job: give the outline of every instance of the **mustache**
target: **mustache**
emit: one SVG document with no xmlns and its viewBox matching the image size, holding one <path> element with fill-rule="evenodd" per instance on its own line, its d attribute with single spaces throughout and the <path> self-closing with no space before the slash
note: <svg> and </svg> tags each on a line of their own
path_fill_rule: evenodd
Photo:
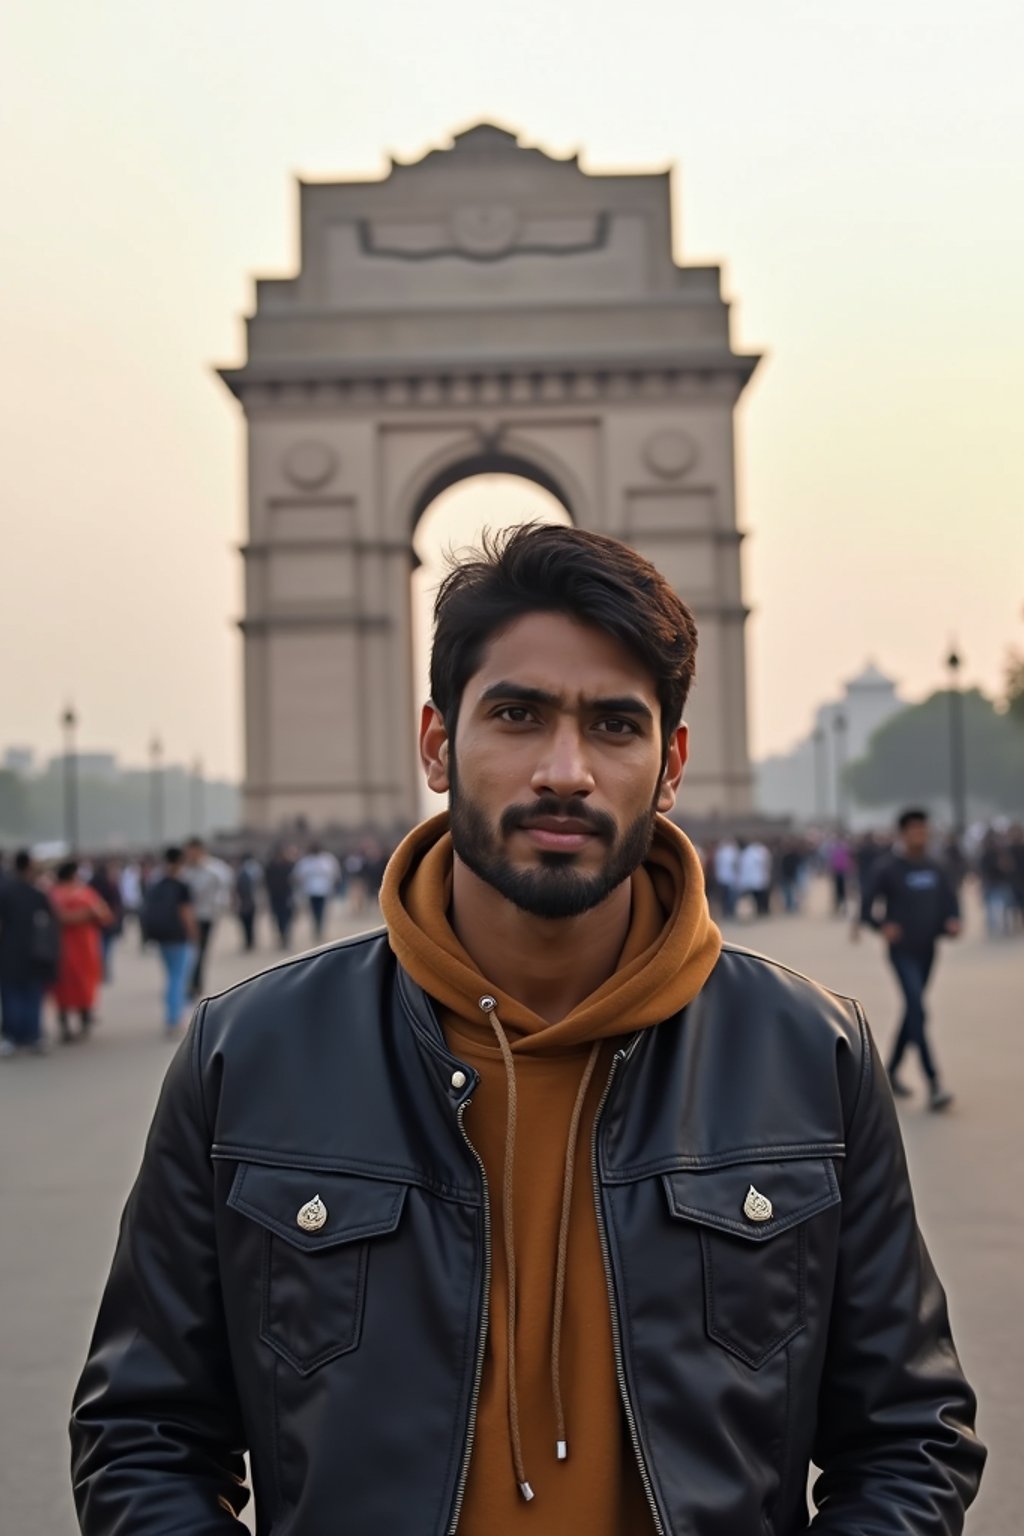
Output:
<svg viewBox="0 0 1024 1536">
<path fill-rule="evenodd" d="M 531 805 L 514 805 L 507 808 L 500 817 L 500 831 L 505 837 L 522 828 L 529 822 L 542 817 L 557 817 L 571 819 L 585 826 L 587 830 L 608 844 L 614 843 L 617 833 L 616 823 L 609 814 L 589 807 L 584 800 L 577 798 L 562 800 L 554 796 L 541 796 Z"/>
</svg>

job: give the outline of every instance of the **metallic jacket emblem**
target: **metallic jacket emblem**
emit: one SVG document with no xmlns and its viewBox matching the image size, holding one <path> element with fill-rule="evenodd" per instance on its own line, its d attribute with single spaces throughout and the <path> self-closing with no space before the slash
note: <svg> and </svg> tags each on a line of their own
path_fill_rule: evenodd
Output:
<svg viewBox="0 0 1024 1536">
<path fill-rule="evenodd" d="M 773 1206 L 771 1201 L 750 1185 L 743 1207 L 743 1213 L 751 1222 L 764 1222 L 770 1220 L 773 1215 Z"/>
<path fill-rule="evenodd" d="M 299 1227 L 307 1231 L 318 1231 L 325 1225 L 328 1215 L 327 1209 L 318 1194 L 301 1207 L 297 1214 L 296 1220 Z"/>
</svg>

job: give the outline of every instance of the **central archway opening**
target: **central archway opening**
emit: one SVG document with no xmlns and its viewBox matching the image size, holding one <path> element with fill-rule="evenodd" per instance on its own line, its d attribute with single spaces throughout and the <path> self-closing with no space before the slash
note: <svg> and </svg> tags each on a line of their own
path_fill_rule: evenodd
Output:
<svg viewBox="0 0 1024 1536">
<path fill-rule="evenodd" d="M 426 506 L 413 529 L 412 544 L 417 563 L 412 575 L 412 603 L 415 703 L 414 727 L 418 730 L 420 708 L 429 694 L 429 659 L 432 630 L 432 606 L 437 589 L 446 572 L 448 554 L 477 544 L 482 533 L 533 521 L 569 526 L 572 520 L 562 499 L 544 485 L 515 473 L 487 473 L 471 475 L 445 487 Z M 445 797 L 433 794 L 420 779 L 419 808 L 425 817 L 445 808 Z"/>
</svg>

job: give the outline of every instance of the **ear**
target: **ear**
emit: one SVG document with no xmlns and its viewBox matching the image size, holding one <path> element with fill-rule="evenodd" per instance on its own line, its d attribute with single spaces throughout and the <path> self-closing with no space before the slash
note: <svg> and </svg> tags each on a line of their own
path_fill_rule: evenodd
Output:
<svg viewBox="0 0 1024 1536">
<path fill-rule="evenodd" d="M 664 814 L 671 810 L 675 804 L 688 756 L 688 727 L 683 723 L 673 734 L 669 746 L 665 768 L 659 788 L 656 804 L 658 810 Z"/>
<path fill-rule="evenodd" d="M 428 787 L 435 793 L 443 794 L 448 792 L 450 786 L 448 769 L 449 743 L 446 729 L 440 713 L 432 703 L 428 702 L 422 708 L 419 736 L 420 757 Z"/>
</svg>

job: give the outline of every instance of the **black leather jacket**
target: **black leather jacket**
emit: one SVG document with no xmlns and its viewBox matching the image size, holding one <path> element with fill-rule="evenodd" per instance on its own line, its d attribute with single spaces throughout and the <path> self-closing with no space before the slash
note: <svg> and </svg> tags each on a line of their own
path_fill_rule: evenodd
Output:
<svg viewBox="0 0 1024 1536">
<path fill-rule="evenodd" d="M 228 1536 L 242 1502 L 243 1451 L 250 1450 L 260 1532 L 280 1536 L 442 1536 L 458 1527 L 487 1322 L 489 1231 L 482 1168 L 461 1128 L 477 1074 L 450 1054 L 429 1001 L 397 964 L 382 934 L 371 934 L 281 965 L 203 1004 L 169 1072 L 126 1216 L 72 1420 L 74 1485 L 86 1536 Z M 593 1171 L 626 1424 L 658 1531 L 684 1536 L 788 1536 L 809 1528 L 805 1492 L 809 1462 L 821 1468 L 813 1531 L 845 1536 L 953 1536 L 976 1489 L 985 1454 L 972 1433 L 974 1403 L 950 1339 L 943 1295 L 917 1230 L 893 1105 L 858 1006 L 765 959 L 728 947 L 699 996 L 682 1014 L 625 1041 L 615 1060 L 594 1134 Z M 328 1211 L 322 1227 L 304 1231 L 296 1213 L 316 1195 Z M 767 1220 L 743 1214 L 750 1185 L 772 1204 Z"/>
</svg>

